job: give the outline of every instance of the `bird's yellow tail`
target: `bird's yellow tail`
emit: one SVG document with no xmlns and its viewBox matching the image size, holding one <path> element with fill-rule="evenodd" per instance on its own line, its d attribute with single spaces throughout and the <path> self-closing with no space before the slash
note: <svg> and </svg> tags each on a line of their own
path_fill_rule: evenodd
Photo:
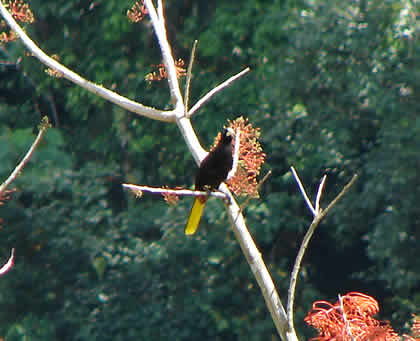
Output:
<svg viewBox="0 0 420 341">
<path fill-rule="evenodd" d="M 185 229 L 185 234 L 187 235 L 191 235 L 195 233 L 199 225 L 205 204 L 205 200 L 204 199 L 200 197 L 196 197 L 194 201 L 194 203 L 191 209 L 190 213 Z"/>
</svg>

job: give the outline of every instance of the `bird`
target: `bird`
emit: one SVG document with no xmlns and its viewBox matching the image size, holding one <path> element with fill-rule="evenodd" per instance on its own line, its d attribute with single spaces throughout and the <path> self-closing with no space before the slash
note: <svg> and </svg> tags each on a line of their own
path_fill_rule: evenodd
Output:
<svg viewBox="0 0 420 341">
<path fill-rule="evenodd" d="M 232 144 L 234 135 L 234 131 L 230 128 L 224 128 L 222 131 L 221 138 L 215 148 L 207 154 L 207 155 L 201 162 L 195 178 L 195 190 L 199 191 L 212 190 L 216 190 L 223 181 L 225 181 L 233 165 L 233 157 L 232 153 L 233 149 Z M 195 198 L 184 232 L 187 235 L 192 235 L 197 231 L 200 221 L 208 196 L 199 196 Z"/>
</svg>

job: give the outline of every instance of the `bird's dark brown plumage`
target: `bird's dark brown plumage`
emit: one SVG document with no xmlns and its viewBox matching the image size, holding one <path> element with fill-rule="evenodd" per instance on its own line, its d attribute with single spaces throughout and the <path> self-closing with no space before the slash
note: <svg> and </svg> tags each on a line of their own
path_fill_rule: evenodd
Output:
<svg viewBox="0 0 420 341">
<path fill-rule="evenodd" d="M 195 183 L 196 190 L 202 190 L 206 188 L 217 189 L 221 183 L 225 180 L 232 167 L 233 162 L 232 149 L 232 143 L 233 135 L 225 128 L 222 133 L 221 139 L 217 145 L 202 161 L 196 176 Z"/>
</svg>

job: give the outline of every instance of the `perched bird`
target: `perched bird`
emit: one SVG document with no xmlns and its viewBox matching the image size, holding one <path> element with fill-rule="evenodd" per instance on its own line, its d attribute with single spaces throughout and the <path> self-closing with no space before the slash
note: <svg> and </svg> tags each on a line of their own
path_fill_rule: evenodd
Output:
<svg viewBox="0 0 420 341">
<path fill-rule="evenodd" d="M 201 191 L 218 189 L 219 185 L 227 178 L 229 172 L 232 168 L 233 163 L 232 146 L 233 137 L 234 133 L 232 129 L 229 128 L 223 129 L 221 139 L 213 150 L 202 160 L 195 179 L 195 190 Z M 208 198 L 207 196 L 200 196 L 195 198 L 185 229 L 185 234 L 190 235 L 195 233 L 199 225 L 205 204 Z"/>
</svg>

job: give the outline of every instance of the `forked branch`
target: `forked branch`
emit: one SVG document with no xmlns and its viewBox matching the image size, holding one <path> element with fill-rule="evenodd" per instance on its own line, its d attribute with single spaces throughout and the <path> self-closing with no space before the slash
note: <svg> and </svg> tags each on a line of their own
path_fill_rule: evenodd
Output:
<svg viewBox="0 0 420 341">
<path fill-rule="evenodd" d="M 9 185 L 17 178 L 31 158 L 42 139 L 46 131 L 50 126 L 47 116 L 42 121 L 39 128 L 39 132 L 36 138 L 32 144 L 30 148 L 24 157 L 7 179 L 0 185 L 0 199 L 4 193 Z"/>
<path fill-rule="evenodd" d="M 291 167 L 293 175 L 294 175 L 296 180 L 308 206 L 315 216 L 305 235 L 298 252 L 292 272 L 288 291 L 287 314 L 287 318 L 290 329 L 294 329 L 294 313 L 293 311 L 294 307 L 295 293 L 298 275 L 300 270 L 302 261 L 306 250 L 309 244 L 311 237 L 321 221 L 332 208 L 347 192 L 355 182 L 358 175 L 354 175 L 350 182 L 344 186 L 344 187 L 334 200 L 333 199 L 324 211 L 319 206 L 319 205 L 326 178 L 324 174 L 319 186 L 316 198 L 316 208 L 313 207 L 299 178 L 295 169 Z"/>
</svg>

